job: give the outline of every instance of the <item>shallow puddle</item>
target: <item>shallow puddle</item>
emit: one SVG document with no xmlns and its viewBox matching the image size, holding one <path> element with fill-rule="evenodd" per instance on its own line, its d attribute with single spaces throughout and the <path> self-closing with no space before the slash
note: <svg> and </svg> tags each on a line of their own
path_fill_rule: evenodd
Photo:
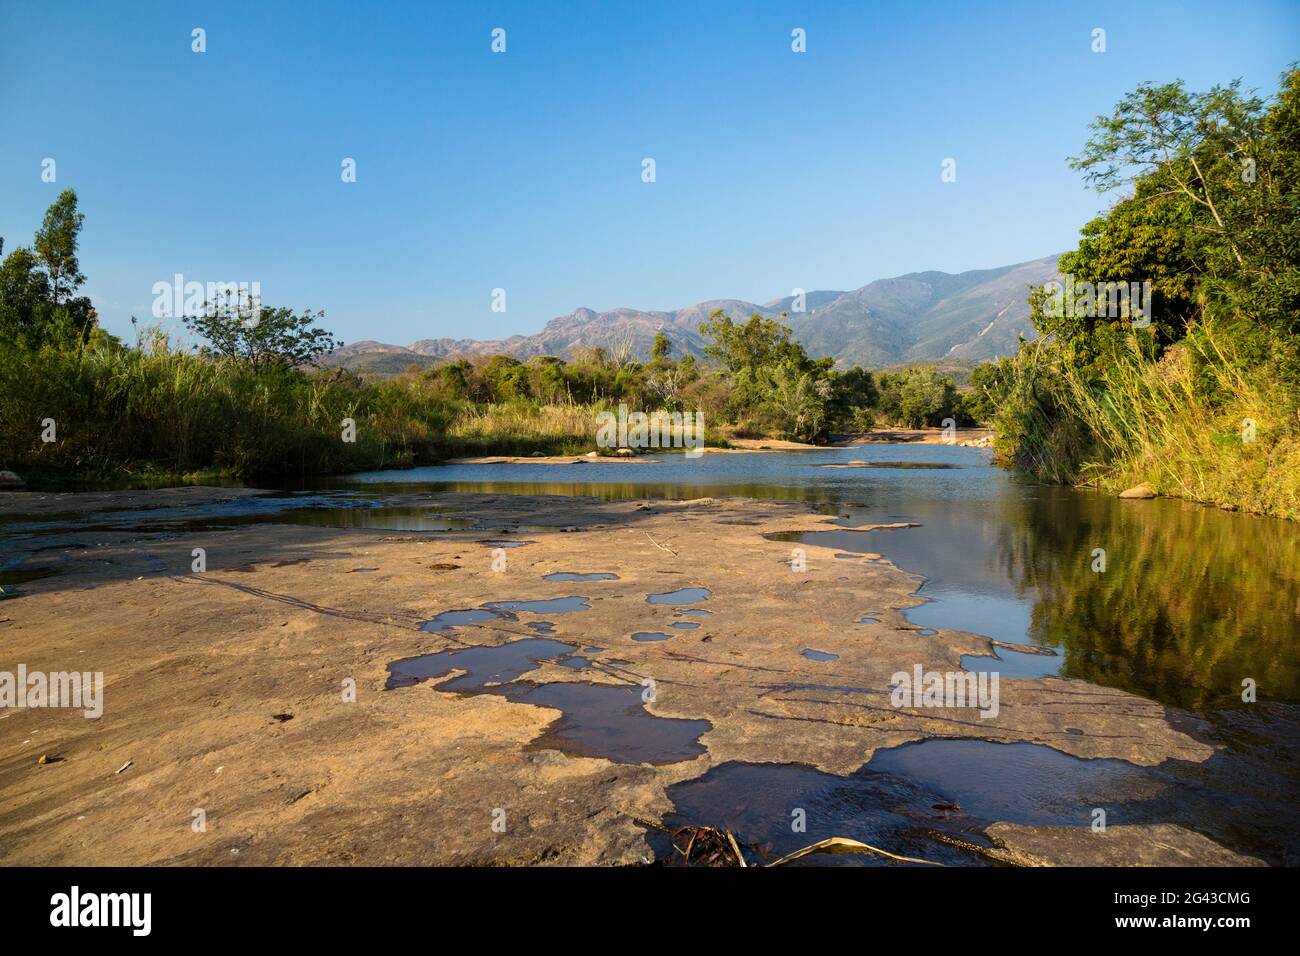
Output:
<svg viewBox="0 0 1300 956">
<path fill-rule="evenodd" d="M 484 691 L 485 685 L 510 681 L 536 668 L 541 661 L 570 655 L 577 650 L 577 646 L 548 638 L 528 638 L 492 647 L 460 648 L 399 660 L 388 665 L 389 675 L 385 690 L 407 687 L 424 680 L 442 677 L 455 670 L 463 670 L 467 672 L 439 685 L 440 690 L 472 693 Z"/>
<path fill-rule="evenodd" d="M 480 608 L 474 609 L 453 610 L 441 613 L 421 626 L 422 630 L 434 633 L 441 633 L 452 627 L 483 624 L 501 619 L 502 616 L 490 610 Z"/>
<path fill-rule="evenodd" d="M 572 572 L 555 572 L 544 576 L 542 580 L 560 582 L 584 582 L 614 580 L 618 580 L 619 576 L 613 573 L 601 572 L 586 573 Z"/>
<path fill-rule="evenodd" d="M 806 648 L 801 651 L 802 656 L 808 659 L 821 662 L 826 662 L 838 660 L 838 655 L 832 653 Z"/>
<path fill-rule="evenodd" d="M 1122 806 L 1158 797 L 1165 786 L 1144 769 L 1122 760 L 1106 759 L 1083 760 L 1042 745 L 1025 743 L 999 744 L 975 740 L 930 740 L 878 751 L 865 768 L 903 778 L 942 795 L 970 815 L 988 821 L 1002 821 L 1027 824 L 1090 826 L 1093 808 L 1107 808 L 1108 825 L 1137 822 L 1126 818 Z"/>
<path fill-rule="evenodd" d="M 660 632 L 637 632 L 632 634 L 632 640 L 640 642 L 656 642 L 670 639 L 672 635 Z"/>
<path fill-rule="evenodd" d="M 422 630 L 434 633 L 442 633 L 453 627 L 480 625 L 498 621 L 518 621 L 517 613 L 554 614 L 589 610 L 591 606 L 586 598 L 579 596 L 569 596 L 560 598 L 536 600 L 488 602 L 478 608 L 454 610 L 443 612 L 421 625 Z M 540 633 L 552 633 L 555 623 L 548 621 L 539 621 L 525 625 Z"/>
<path fill-rule="evenodd" d="M 589 599 L 581 596 L 570 596 L 558 598 L 534 600 L 489 602 L 481 607 L 494 611 L 512 614 L 521 612 L 541 614 L 574 612 L 590 610 Z"/>
<path fill-rule="evenodd" d="M 936 829 L 961 834 L 965 839 L 983 842 L 976 829 L 977 823 L 958 814 L 933 809 L 943 796 L 898 778 L 862 770 L 843 778 L 802 765 L 726 762 L 697 778 L 667 788 L 675 809 L 663 821 L 669 832 L 683 825 L 708 825 L 731 831 L 740 843 L 750 864 L 766 862 L 823 839 L 836 836 L 852 838 L 898 854 L 954 865 L 983 863 L 982 858 L 933 840 L 926 831 Z M 792 866 L 864 866 L 897 865 L 875 855 L 810 856 Z M 647 836 L 659 860 L 670 863 L 681 857 L 672 851 L 669 833 L 649 829 Z M 804 832 L 796 832 L 795 823 L 802 822 Z"/>
<path fill-rule="evenodd" d="M 597 685 L 578 683 L 550 683 L 537 685 L 522 684 L 505 687 L 501 693 L 510 700 L 555 708 L 564 712 L 528 749 L 556 749 L 573 756 L 600 757 L 619 763 L 646 763 L 660 765 L 694 759 L 706 751 L 697 739 L 711 728 L 710 721 L 660 717 L 647 712 L 642 703 L 640 686 Z"/>
<path fill-rule="evenodd" d="M 555 749 L 574 756 L 602 757 L 615 762 L 664 764 L 692 759 L 705 751 L 697 739 L 712 726 L 708 721 L 659 717 L 644 709 L 640 685 L 600 685 L 564 682 L 540 684 L 526 682 L 510 683 L 548 659 L 574 670 L 592 666 L 590 661 L 574 656 L 577 646 L 547 638 L 527 638 L 498 646 L 455 649 L 396 661 L 388 665 L 389 675 L 385 690 L 407 687 L 457 671 L 466 672 L 438 685 L 438 690 L 469 694 L 494 694 L 512 701 L 559 709 L 563 714 L 529 745 L 529 749 Z"/>
<path fill-rule="evenodd" d="M 698 587 L 689 587 L 658 594 L 652 594 L 647 597 L 647 603 L 667 605 L 681 605 L 697 603 L 710 597 L 712 592 L 708 588 Z"/>
<path fill-rule="evenodd" d="M 1108 826 L 1170 822 L 1201 832 L 1228 847 L 1270 858 L 1289 851 L 1259 843 L 1259 818 L 1278 811 L 1227 789 L 1243 776 L 1244 767 L 1214 769 L 1176 761 L 1154 768 L 1142 768 L 1121 760 L 1076 758 L 1036 743 L 1001 744 L 968 739 L 924 741 L 878 751 L 864 767 L 844 778 L 806 766 L 724 763 L 701 777 L 668 788 L 676 811 L 663 821 L 671 828 L 688 823 L 731 829 L 752 859 L 778 856 L 831 836 L 848 837 L 897 853 L 950 864 L 981 864 L 984 858 L 937 841 L 930 832 L 947 833 L 979 845 L 988 845 L 981 830 L 993 822 L 1089 828 L 1095 808 L 1105 808 Z M 809 857 L 798 865 L 895 865 L 877 856 Z M 669 860 L 667 838 L 652 831 L 649 837 L 661 859 Z M 792 833 L 790 824 L 797 809 L 805 812 L 806 833 Z M 1278 829 L 1293 825 L 1297 811 L 1287 808 Z"/>
</svg>

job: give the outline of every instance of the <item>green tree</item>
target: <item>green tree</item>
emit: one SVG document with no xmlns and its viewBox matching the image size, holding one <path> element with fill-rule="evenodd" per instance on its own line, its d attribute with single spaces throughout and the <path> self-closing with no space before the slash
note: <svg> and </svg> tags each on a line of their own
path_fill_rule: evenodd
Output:
<svg viewBox="0 0 1300 956">
<path fill-rule="evenodd" d="M 1294 65 L 1283 75 L 1278 94 L 1269 101 L 1242 90 L 1238 81 L 1195 94 L 1180 82 L 1142 85 L 1093 123 L 1091 136 L 1073 163 L 1100 192 L 1127 191 L 1107 212 L 1085 225 L 1077 249 L 1060 257 L 1060 269 L 1079 281 L 1152 282 L 1152 328 L 1140 329 L 1125 319 L 1064 318 L 1045 309 L 1043 289 L 1030 294 L 1031 317 L 1040 336 L 1022 346 L 1006 376 L 998 373 L 1001 401 L 995 420 L 999 454 L 1047 480 L 1117 483 L 1149 480 L 1157 487 L 1223 502 L 1276 501 L 1266 489 L 1285 486 L 1300 399 L 1300 76 Z M 1245 419 L 1260 422 L 1259 437 L 1250 443 L 1221 440 Z"/>
<path fill-rule="evenodd" d="M 875 421 L 871 410 L 877 403 L 879 396 L 875 379 L 871 372 L 854 365 L 844 372 L 830 377 L 831 389 L 826 409 L 829 428 L 867 431 Z"/>
<path fill-rule="evenodd" d="M 755 369 L 775 366 L 785 361 L 792 361 L 802 367 L 810 361 L 800 344 L 791 341 L 792 332 L 789 327 L 755 313 L 743 324 L 738 324 L 718 308 L 710 313 L 709 319 L 700 325 L 700 333 L 709 339 L 704 350 L 705 356 L 720 363 L 733 375 L 744 369 Z"/>
<path fill-rule="evenodd" d="M 972 369 L 970 377 L 971 392 L 965 396 L 965 406 L 968 413 L 975 422 L 984 423 L 993 421 L 999 409 L 1003 404 L 1011 387 L 1014 373 L 1014 361 L 1009 357 L 1003 357 L 996 360 L 978 365 Z"/>
<path fill-rule="evenodd" d="M 10 340 L 20 338 L 33 344 L 65 336 L 82 345 L 89 337 L 96 325 L 96 313 L 88 297 L 75 295 L 85 278 L 79 267 L 77 249 L 84 216 L 79 210 L 75 190 L 67 189 L 62 192 L 46 212 L 31 248 L 17 247 L 0 264 L 0 331 Z"/>
<path fill-rule="evenodd" d="M 826 403 L 831 386 L 827 379 L 818 377 L 816 371 L 788 358 L 773 367 L 764 368 L 759 372 L 765 398 L 763 406 L 770 419 L 780 422 L 785 435 L 794 439 L 807 440 L 822 436 L 826 419 Z"/>
<path fill-rule="evenodd" d="M 80 231 L 84 222 L 84 214 L 79 212 L 76 191 L 66 188 L 47 210 L 42 224 L 35 237 L 34 247 L 44 266 L 48 277 L 50 302 L 57 307 L 86 280 L 80 271 L 77 250 Z"/>
<path fill-rule="evenodd" d="M 959 418 L 960 405 L 952 378 L 927 368 L 907 368 L 897 372 L 881 373 L 879 377 L 879 408 L 881 415 L 888 423 L 911 428 L 940 426 L 944 418 Z"/>
<path fill-rule="evenodd" d="M 13 340 L 33 329 L 42 315 L 42 307 L 48 303 L 46 279 L 40 272 L 39 259 L 32 250 L 19 246 L 0 262 L 0 329 L 6 341 Z"/>
<path fill-rule="evenodd" d="M 208 341 L 203 353 L 244 362 L 256 373 L 275 367 L 295 368 L 315 364 L 318 357 L 343 345 L 328 332 L 313 324 L 323 318 L 324 312 L 307 310 L 297 313 L 287 307 L 269 308 L 254 300 L 240 296 L 226 296 L 218 301 L 206 303 L 198 315 L 185 315 L 184 324 Z"/>
<path fill-rule="evenodd" d="M 436 383 L 436 387 L 445 398 L 463 401 L 473 398 L 473 386 L 472 382 L 473 366 L 469 361 L 462 359 L 448 362 L 428 371 L 427 377 Z"/>
<path fill-rule="evenodd" d="M 1099 116 L 1092 126 L 1092 136 L 1072 163 L 1101 193 L 1131 185 L 1134 194 L 1086 227 L 1078 251 L 1062 258 L 1062 270 L 1100 279 L 1151 278 L 1165 301 L 1156 303 L 1157 330 L 1164 344 L 1178 340 L 1206 305 L 1239 321 L 1294 335 L 1300 332 L 1300 176 L 1300 68 L 1292 67 L 1284 74 L 1278 95 L 1270 102 L 1242 91 L 1238 80 L 1202 93 L 1187 92 L 1181 81 L 1162 85 L 1144 84 L 1123 98 L 1109 116 Z"/>
<path fill-rule="evenodd" d="M 664 362 L 669 356 L 672 349 L 672 342 L 662 329 L 656 332 L 652 348 L 652 360 L 655 362 Z"/>
<path fill-rule="evenodd" d="M 496 354 L 480 367 L 480 372 L 489 392 L 488 400 L 498 402 L 525 400 L 530 397 L 528 369 L 515 357 L 503 354 Z"/>
</svg>

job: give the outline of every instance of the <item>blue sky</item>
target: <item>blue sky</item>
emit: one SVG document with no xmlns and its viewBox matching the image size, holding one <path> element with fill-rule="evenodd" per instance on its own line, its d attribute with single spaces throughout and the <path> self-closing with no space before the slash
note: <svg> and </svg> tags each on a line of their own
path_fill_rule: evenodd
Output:
<svg viewBox="0 0 1300 956">
<path fill-rule="evenodd" d="M 1272 93 L 1281 70 L 1300 53 L 1300 3 L 1283 2 L 887 3 L 98 3 L 0 2 L 0 231 L 9 249 L 29 239 L 59 188 L 75 187 L 87 218 L 80 257 L 104 326 L 123 335 L 133 314 L 149 320 L 153 284 L 179 273 L 199 281 L 258 281 L 266 303 L 326 309 L 325 325 L 343 339 L 493 338 L 532 331 L 579 306 L 669 309 L 720 296 L 765 301 L 803 289 L 851 289 L 877 278 L 930 268 L 957 272 L 1027 260 L 1072 247 L 1079 226 L 1106 204 L 1066 166 L 1092 118 L 1141 81 L 1181 78 L 1197 89 L 1233 78 Z M 791 52 L 791 29 L 807 31 L 807 53 Z M 506 29 L 507 53 L 489 50 L 494 27 Z M 190 50 L 194 27 L 207 30 L 207 53 Z M 357 183 L 340 181 L 345 156 L 357 161 Z M 57 160 L 57 183 L 40 181 L 45 157 Z M 1090 51 L 1093 28 L 1106 29 L 1107 52 Z M 507 312 L 491 311 L 492 289 L 507 290 Z M 940 164 L 957 160 L 957 182 L 941 183 Z M 657 182 L 640 179 L 644 157 L 656 160 Z"/>
</svg>

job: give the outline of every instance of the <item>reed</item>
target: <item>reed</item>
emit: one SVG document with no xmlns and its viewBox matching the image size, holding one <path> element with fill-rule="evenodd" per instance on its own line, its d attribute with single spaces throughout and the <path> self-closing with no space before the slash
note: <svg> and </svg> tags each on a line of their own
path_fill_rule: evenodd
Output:
<svg viewBox="0 0 1300 956">
<path fill-rule="evenodd" d="M 998 418 L 1000 452 L 1041 479 L 1117 490 L 1147 481 L 1158 493 L 1263 514 L 1300 519 L 1300 397 L 1271 364 L 1245 360 L 1237 335 L 1213 324 L 1203 324 L 1155 361 L 1146 356 L 1135 339 L 1085 367 L 1060 358 L 1048 350 L 1026 349 L 1019 358 L 1018 377 Z"/>
<path fill-rule="evenodd" d="M 175 346 L 165 335 L 153 334 L 136 349 L 105 343 L 78 351 L 52 345 L 32 350 L 15 345 L 0 347 L 0 465 L 30 477 L 151 482 L 192 477 L 249 479 L 269 476 L 316 475 L 421 464 L 463 454 L 582 454 L 596 449 L 597 415 L 603 404 L 541 404 L 526 400 L 483 404 L 447 398 L 434 378 L 419 372 L 372 380 L 341 370 L 298 371 L 276 367 L 256 372 L 241 362 L 205 357 Z M 57 441 L 41 441 L 42 421 L 54 420 Z M 344 419 L 355 422 L 355 442 L 343 441 Z"/>
</svg>

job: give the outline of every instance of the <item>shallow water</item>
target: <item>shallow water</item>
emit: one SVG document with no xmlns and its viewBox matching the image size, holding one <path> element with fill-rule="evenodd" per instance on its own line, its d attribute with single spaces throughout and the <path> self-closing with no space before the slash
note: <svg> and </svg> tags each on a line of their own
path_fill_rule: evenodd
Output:
<svg viewBox="0 0 1300 956">
<path fill-rule="evenodd" d="M 422 681 L 443 676 L 455 669 L 466 673 L 442 683 L 439 689 L 451 691 L 480 691 L 485 685 L 510 681 L 536 668 L 541 661 L 570 655 L 577 650 L 576 646 L 548 638 L 528 638 L 493 647 L 476 647 L 451 650 L 399 660 L 390 664 L 386 690 L 410 686 Z"/>
<path fill-rule="evenodd" d="M 747 454 L 707 454 L 695 460 L 679 455 L 662 455 L 647 463 L 517 464 L 466 464 L 359 473 L 333 482 L 340 487 L 389 492 L 436 491 L 509 494 L 589 495 L 604 499 L 734 497 L 801 500 L 831 505 L 903 494 L 891 507 L 902 507 L 905 501 L 955 494 L 975 501 L 988 491 L 979 486 L 1009 480 L 1006 472 L 988 466 L 988 453 L 980 449 L 945 446 L 889 445 L 818 449 Z M 881 464 L 871 469 L 817 467 L 859 460 Z M 945 468 L 915 467 L 922 464 L 939 464 Z"/>
<path fill-rule="evenodd" d="M 711 594 L 709 589 L 701 587 L 686 587 L 669 592 L 647 595 L 647 603 L 661 605 L 684 605 L 697 603 L 707 599 Z"/>
<path fill-rule="evenodd" d="M 438 685 L 438 690 L 469 694 L 496 694 L 509 700 L 558 709 L 562 714 L 530 745 L 530 749 L 556 749 L 574 756 L 602 757 L 615 762 L 663 764 L 692 759 L 705 751 L 697 738 L 712 727 L 708 721 L 658 717 L 645 709 L 640 685 L 617 686 L 566 682 L 540 684 L 515 680 L 547 660 L 580 670 L 592 665 L 589 660 L 576 656 L 577 646 L 548 638 L 528 638 L 493 647 L 460 648 L 391 662 L 386 690 L 402 689 L 461 670 L 466 672 Z"/>
<path fill-rule="evenodd" d="M 542 614 L 555 614 L 590 610 L 588 599 L 581 596 L 569 596 L 550 599 L 488 602 L 474 609 L 458 609 L 442 612 L 420 626 L 422 630 L 434 633 L 442 633 L 456 627 L 478 626 L 501 621 L 515 622 L 519 613 Z M 551 633 L 554 629 L 554 623 L 549 621 L 536 621 L 526 625 L 538 633 Z"/>
<path fill-rule="evenodd" d="M 1263 767 L 1268 746 L 1257 740 L 1258 753 L 1225 754 L 1204 765 L 1173 761 L 1150 769 L 1114 759 L 1083 760 L 1037 743 L 1000 744 L 969 739 L 924 741 L 878 751 L 858 772 L 843 778 L 800 765 L 724 763 L 702 776 L 668 788 L 676 810 L 664 822 L 670 829 L 689 823 L 730 829 L 747 849 L 751 859 L 770 859 L 832 836 L 846 836 L 904 855 L 951 864 L 982 864 L 983 857 L 941 842 L 935 834 L 945 834 L 988 847 L 982 829 L 993 822 L 1089 828 L 1097 808 L 1105 810 L 1107 827 L 1173 822 L 1274 864 L 1296 865 L 1293 836 L 1300 817 L 1294 805 L 1261 798 L 1267 787 L 1286 781 L 1276 768 Z M 898 865 L 876 856 L 809 857 L 799 865 Z M 671 859 L 668 838 L 662 833 L 651 835 L 659 856 Z M 795 811 L 802 811 L 805 832 L 791 830 Z M 1262 787 L 1244 783 L 1253 776 Z"/>
<path fill-rule="evenodd" d="M 0 571 L 0 600 L 14 599 L 23 596 L 24 592 L 19 585 L 53 576 L 61 572 L 56 568 L 32 568 L 26 569 L 3 567 Z"/>
<path fill-rule="evenodd" d="M 513 614 L 521 612 L 539 614 L 564 613 L 590 610 L 589 599 L 581 596 L 568 596 L 548 599 L 513 601 L 499 601 L 486 603 L 483 607 L 493 611 Z"/>
<path fill-rule="evenodd" d="M 663 820 L 668 832 L 650 830 L 648 836 L 658 858 L 671 863 L 681 857 L 672 851 L 670 832 L 683 825 L 710 825 L 733 832 L 750 863 L 769 862 L 795 850 L 831 836 L 851 837 L 896 853 L 953 865 L 981 864 L 981 858 L 934 841 L 927 831 L 935 828 L 978 840 L 978 822 L 932 808 L 944 798 L 906 779 L 862 770 L 845 778 L 797 764 L 752 764 L 727 761 L 699 777 L 667 788 L 675 810 Z M 897 865 L 875 856 L 811 856 L 792 865 L 801 866 Z"/>
<path fill-rule="evenodd" d="M 199 532 L 273 523 L 338 528 L 368 528 L 399 531 L 449 531 L 475 528 L 475 522 L 431 506 L 419 507 L 386 504 L 383 499 L 346 492 L 247 495 L 220 502 L 194 505 L 185 504 L 147 508 L 109 509 L 88 513 L 46 515 L 40 518 L 10 517 L 0 522 L 0 536 L 62 535 L 71 533 L 92 534 L 97 531 L 154 534 L 173 532 Z"/>
<path fill-rule="evenodd" d="M 983 857 L 939 841 L 936 832 L 988 847 L 981 828 L 995 822 L 1087 827 L 1094 807 L 1108 807 L 1108 825 L 1158 821 L 1164 816 L 1148 802 L 1168 785 L 1122 760 L 1083 761 L 1035 744 L 1000 745 L 978 740 L 936 740 L 880 751 L 858 772 L 843 778 L 800 765 L 723 764 L 701 777 L 668 788 L 677 812 L 664 821 L 670 828 L 692 822 L 731 830 L 748 849 L 751 860 L 767 861 L 828 837 L 847 836 L 900 854 L 951 865 L 986 863 Z M 901 865 L 874 855 L 808 857 L 800 865 Z M 660 834 L 655 849 L 663 856 L 668 841 Z M 796 832 L 791 825 L 797 818 L 803 822 L 804 832 Z"/>
</svg>

